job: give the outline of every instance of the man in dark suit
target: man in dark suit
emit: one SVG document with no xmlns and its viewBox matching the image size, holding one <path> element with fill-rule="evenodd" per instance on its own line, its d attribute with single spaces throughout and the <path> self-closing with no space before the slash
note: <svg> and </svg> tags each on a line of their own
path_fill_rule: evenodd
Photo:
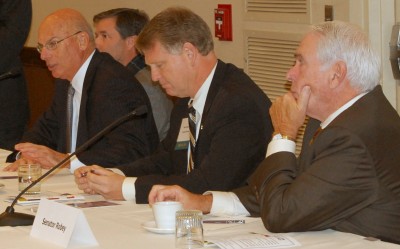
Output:
<svg viewBox="0 0 400 249">
<path fill-rule="evenodd" d="M 178 184 L 200 194 L 207 189 L 220 190 L 228 190 L 243 185 L 246 179 L 265 156 L 266 145 L 272 135 L 272 126 L 268 112 L 270 101 L 257 85 L 241 70 L 234 66 L 218 60 L 213 50 L 213 39 L 207 24 L 197 15 L 188 9 L 180 8 L 170 8 L 160 13 L 150 21 L 141 32 L 136 42 L 137 48 L 145 54 L 146 63 L 150 66 L 153 80 L 159 82 L 169 95 L 179 97 L 171 114 L 170 129 L 159 150 L 150 156 L 127 165 L 117 167 L 128 177 L 105 170 L 99 166 L 83 167 L 74 172 L 79 188 L 88 193 L 99 193 L 109 199 L 120 199 L 131 200 L 135 199 L 137 203 L 145 203 L 151 187 L 155 184 Z M 191 105 L 196 110 L 189 115 L 188 110 Z M 193 132 L 189 130 L 193 119 Z M 192 135 L 192 142 L 188 141 Z"/>
<path fill-rule="evenodd" d="M 169 121 L 173 103 L 170 97 L 163 91 L 158 82 L 152 82 L 151 77 L 150 69 L 146 66 L 144 58 L 135 47 L 135 42 L 139 33 L 149 20 L 148 15 L 143 11 L 137 9 L 125 8 L 115 8 L 97 14 L 93 17 L 93 21 L 95 30 L 95 39 L 96 47 L 99 51 L 108 53 L 116 60 L 128 68 L 131 72 L 135 74 L 135 78 L 142 84 L 149 98 L 152 108 L 153 115 L 155 120 L 158 131 L 160 141 L 164 139 L 169 129 Z"/>
<path fill-rule="evenodd" d="M 292 82 L 291 91 L 275 101 L 270 110 L 274 128 L 276 134 L 268 147 L 266 158 L 249 179 L 247 186 L 235 190 L 231 193 L 213 193 L 208 195 L 193 195 L 178 187 L 155 186 L 148 197 L 151 204 L 158 200 L 175 199 L 183 202 L 186 208 L 200 209 L 205 212 L 239 214 L 261 216 L 265 227 L 272 232 L 287 232 L 332 229 L 380 239 L 400 244 L 400 155 L 398 151 L 400 147 L 400 119 L 398 114 L 385 97 L 379 84 L 380 76 L 380 66 L 379 57 L 373 52 L 367 37 L 358 27 L 343 22 L 327 22 L 316 26 L 305 36 L 296 52 L 296 63 L 287 75 L 287 79 Z M 306 130 L 300 156 L 297 160 L 294 153 L 295 143 L 289 139 L 295 137 L 307 114 L 311 117 Z"/>
<path fill-rule="evenodd" d="M 0 49 L 1 53 L 0 60 L 0 75 L 6 74 L 13 71 L 16 75 L 0 80 L 0 148 L 9 150 L 13 150 L 14 146 L 21 138 L 26 128 L 29 117 L 29 110 L 27 88 L 22 65 L 20 58 L 20 54 L 30 30 L 32 11 L 31 0 L 17 0 L 13 1 L 1 1 L 0 8 Z"/>
<path fill-rule="evenodd" d="M 51 14 L 40 24 L 38 50 L 42 58 L 46 63 L 53 76 L 57 79 L 55 93 L 52 104 L 31 130 L 24 135 L 23 143 L 17 144 L 15 148 L 22 153 L 22 158 L 6 170 L 12 170 L 17 168 L 19 162 L 27 160 L 38 162 L 45 168 L 52 167 L 67 156 L 66 152 L 72 152 L 78 147 L 108 125 L 120 117 L 130 112 L 139 106 L 145 105 L 148 111 L 146 115 L 129 120 L 117 127 L 71 161 L 71 170 L 80 165 L 98 163 L 109 167 L 133 161 L 148 155 L 154 151 L 159 143 L 157 131 L 148 98 L 142 86 L 126 68 L 116 61 L 108 54 L 95 51 L 94 37 L 90 26 L 80 13 L 71 9 L 62 9 Z M 68 90 L 72 85 L 74 89 L 73 100 L 72 135 L 67 134 L 72 131 L 67 128 L 67 108 Z M 71 144 L 66 143 L 71 138 Z"/>
</svg>

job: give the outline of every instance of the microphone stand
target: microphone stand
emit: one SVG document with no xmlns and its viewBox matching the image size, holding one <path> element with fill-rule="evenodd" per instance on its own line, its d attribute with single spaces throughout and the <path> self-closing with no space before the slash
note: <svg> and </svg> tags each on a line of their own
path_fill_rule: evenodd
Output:
<svg viewBox="0 0 400 249">
<path fill-rule="evenodd" d="M 45 173 L 40 177 L 34 181 L 24 189 L 17 195 L 13 201 L 0 216 L 0 226 L 27 226 L 32 225 L 34 220 L 35 216 L 28 214 L 15 212 L 14 207 L 18 200 L 24 193 L 46 177 L 64 164 L 69 161 L 70 158 L 83 151 L 107 133 L 122 123 L 135 116 L 140 116 L 147 113 L 147 106 L 143 105 L 137 108 L 133 111 L 122 117 L 121 117 L 109 125 L 83 144 L 77 149 Z"/>
</svg>

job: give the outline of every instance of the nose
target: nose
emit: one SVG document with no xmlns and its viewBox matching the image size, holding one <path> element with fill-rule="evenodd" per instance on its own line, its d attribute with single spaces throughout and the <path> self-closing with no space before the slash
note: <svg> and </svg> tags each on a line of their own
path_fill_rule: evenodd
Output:
<svg viewBox="0 0 400 249">
<path fill-rule="evenodd" d="M 45 47 L 43 47 L 40 53 L 40 57 L 42 60 L 46 60 L 47 57 L 48 59 L 49 54 L 47 48 Z"/>
<path fill-rule="evenodd" d="M 292 81 L 296 78 L 297 72 L 298 70 L 296 65 L 293 65 L 288 71 L 286 75 L 286 77 L 287 81 L 292 82 L 294 82 Z"/>
</svg>

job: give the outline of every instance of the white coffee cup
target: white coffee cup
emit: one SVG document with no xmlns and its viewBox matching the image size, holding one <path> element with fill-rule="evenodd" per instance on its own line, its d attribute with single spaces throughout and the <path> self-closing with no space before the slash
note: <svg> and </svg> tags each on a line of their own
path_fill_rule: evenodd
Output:
<svg viewBox="0 0 400 249">
<path fill-rule="evenodd" d="M 158 202 L 154 203 L 152 207 L 156 225 L 157 225 L 157 228 L 164 229 L 171 229 L 175 228 L 176 214 L 177 211 L 182 210 L 182 205 L 180 202 L 172 201 L 167 201 L 163 202 Z"/>
</svg>

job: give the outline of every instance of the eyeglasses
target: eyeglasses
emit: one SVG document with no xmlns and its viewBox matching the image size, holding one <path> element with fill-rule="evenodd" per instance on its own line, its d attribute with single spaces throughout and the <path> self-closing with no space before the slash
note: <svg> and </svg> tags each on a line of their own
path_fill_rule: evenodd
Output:
<svg viewBox="0 0 400 249">
<path fill-rule="evenodd" d="M 53 40 L 49 41 L 45 44 L 44 45 L 39 43 L 38 43 L 37 47 L 37 51 L 40 53 L 42 52 L 43 48 L 44 47 L 49 50 L 54 50 L 56 49 L 58 44 L 65 40 L 82 32 L 83 31 L 79 31 L 62 39 L 57 41 Z"/>
</svg>

